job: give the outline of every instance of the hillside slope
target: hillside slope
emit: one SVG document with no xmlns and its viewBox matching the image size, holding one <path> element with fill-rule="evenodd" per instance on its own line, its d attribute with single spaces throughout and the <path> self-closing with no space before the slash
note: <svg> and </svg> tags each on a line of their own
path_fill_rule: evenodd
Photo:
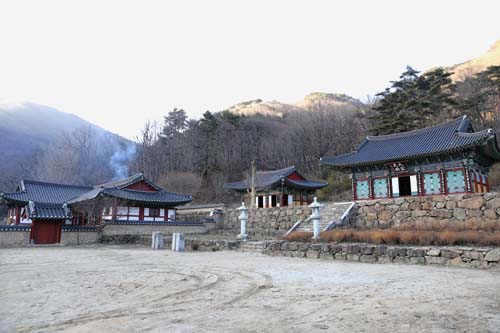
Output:
<svg viewBox="0 0 500 333">
<path fill-rule="evenodd" d="M 446 68 L 450 71 L 454 73 L 451 78 L 455 81 L 462 81 L 462 80 L 486 69 L 487 67 L 495 65 L 500 65 L 500 39 L 495 43 L 494 43 L 486 53 L 478 57 L 453 66 Z"/>
<path fill-rule="evenodd" d="M 309 94 L 301 101 L 294 103 L 285 103 L 274 100 L 268 102 L 260 100 L 260 99 L 239 103 L 227 109 L 230 112 L 241 115 L 250 116 L 257 115 L 281 117 L 285 114 L 290 112 L 314 110 L 319 105 L 355 111 L 361 111 L 365 109 L 365 104 L 354 98 L 343 94 L 323 93 L 318 92 Z"/>
</svg>

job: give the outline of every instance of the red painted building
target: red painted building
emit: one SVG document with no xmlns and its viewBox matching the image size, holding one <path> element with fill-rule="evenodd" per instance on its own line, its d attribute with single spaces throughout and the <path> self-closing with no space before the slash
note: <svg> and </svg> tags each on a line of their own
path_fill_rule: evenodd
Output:
<svg viewBox="0 0 500 333">
<path fill-rule="evenodd" d="M 192 201 L 191 196 L 169 192 L 151 182 L 141 173 L 124 179 L 94 186 L 77 186 L 26 180 L 21 181 L 16 192 L 2 193 L 0 197 L 8 205 L 8 224 L 21 225 L 31 225 L 31 241 L 35 244 L 52 244 L 60 242 L 62 227 L 67 225 L 92 226 L 110 223 L 148 224 L 167 223 L 175 220 L 175 207 Z"/>
</svg>

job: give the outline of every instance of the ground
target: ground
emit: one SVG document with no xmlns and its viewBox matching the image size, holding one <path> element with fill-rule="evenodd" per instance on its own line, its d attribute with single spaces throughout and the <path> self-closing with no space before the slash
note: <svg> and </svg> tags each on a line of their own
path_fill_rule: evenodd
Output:
<svg viewBox="0 0 500 333">
<path fill-rule="evenodd" d="M 141 247 L 95 246 L 91 247 L 56 247 L 0 249 L 0 331 L 5 332 L 28 331 L 106 332 L 160 331 L 165 332 L 309 332 L 313 331 L 384 332 L 429 332 L 456 331 L 491 332 L 500 330 L 500 271 L 423 266 L 368 264 L 266 256 L 252 253 L 224 252 L 198 252 L 176 253 L 166 250 L 155 251 Z"/>
</svg>

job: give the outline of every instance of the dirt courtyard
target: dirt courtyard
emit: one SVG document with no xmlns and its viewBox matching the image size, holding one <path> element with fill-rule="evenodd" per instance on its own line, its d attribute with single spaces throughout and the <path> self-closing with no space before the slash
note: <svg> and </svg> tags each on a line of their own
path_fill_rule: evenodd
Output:
<svg viewBox="0 0 500 333">
<path fill-rule="evenodd" d="M 168 250 L 155 251 L 138 247 L 98 246 L 94 247 L 57 247 L 0 249 L 0 332 L 56 331 L 79 332 L 286 332 L 334 331 L 363 332 L 444 332 L 448 331 L 481 332 L 500 331 L 500 270 L 487 271 L 440 267 L 368 264 L 266 256 L 258 254 L 231 252 L 198 252 L 174 253 Z"/>
</svg>

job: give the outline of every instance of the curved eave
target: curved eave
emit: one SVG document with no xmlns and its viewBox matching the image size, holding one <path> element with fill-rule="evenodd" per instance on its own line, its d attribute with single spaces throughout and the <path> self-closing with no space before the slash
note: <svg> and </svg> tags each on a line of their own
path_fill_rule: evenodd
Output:
<svg viewBox="0 0 500 333">
<path fill-rule="evenodd" d="M 19 204 L 23 205 L 27 205 L 28 203 L 28 201 L 23 199 L 15 198 L 15 195 L 18 193 L 24 193 L 22 192 L 14 192 L 12 193 L 0 193 L 0 204 L 8 205 L 10 203 L 18 205 Z"/>
<path fill-rule="evenodd" d="M 494 144 L 488 143 L 492 140 L 489 138 L 480 143 L 474 143 L 446 150 L 420 154 L 408 155 L 400 156 L 388 159 L 379 160 L 356 163 L 350 163 L 344 164 L 321 161 L 322 164 L 330 166 L 335 169 L 340 171 L 356 167 L 360 167 L 372 165 L 376 165 L 399 161 L 404 160 L 413 160 L 440 155 L 464 151 L 477 147 L 483 148 L 487 142 L 488 149 L 483 151 L 489 156 L 496 160 L 500 160 L 500 152 L 495 142 Z M 493 156 L 499 156 L 495 158 Z"/>
<path fill-rule="evenodd" d="M 299 189 L 304 189 L 315 190 L 323 188 L 329 185 L 325 182 L 308 182 L 310 181 L 302 182 L 297 182 L 293 180 L 287 179 L 286 178 L 285 183 L 286 185 Z"/>
<path fill-rule="evenodd" d="M 480 146 L 480 150 L 487 156 L 494 160 L 495 161 L 500 161 L 500 149 L 498 145 L 497 139 L 495 134 L 491 133 L 491 134 L 485 142 Z"/>
<path fill-rule="evenodd" d="M 130 203 L 136 203 L 134 204 L 153 206 L 157 207 L 161 207 L 165 206 L 172 207 L 186 204 L 192 201 L 192 196 L 182 195 L 178 195 L 180 199 L 176 200 L 167 200 L 157 199 L 153 198 L 145 200 L 118 195 L 115 193 L 109 193 L 105 191 L 100 194 L 107 197 L 120 199 Z"/>
</svg>

